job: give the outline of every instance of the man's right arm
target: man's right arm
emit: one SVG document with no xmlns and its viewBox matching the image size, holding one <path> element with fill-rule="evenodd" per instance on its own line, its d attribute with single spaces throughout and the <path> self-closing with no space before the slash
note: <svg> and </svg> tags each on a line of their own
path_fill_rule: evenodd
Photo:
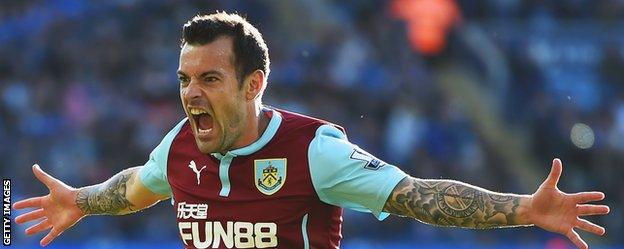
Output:
<svg viewBox="0 0 624 249">
<path fill-rule="evenodd" d="M 30 235 L 49 230 L 51 231 L 39 242 L 44 247 L 66 230 L 88 215 L 121 215 L 131 213 L 152 206 L 160 200 L 169 198 L 172 194 L 168 182 L 166 172 L 169 151 L 173 140 L 187 120 L 183 119 L 166 135 L 158 146 L 154 149 L 145 165 L 131 168 L 124 170 L 102 183 L 77 189 L 70 186 L 46 173 L 36 163 L 32 168 L 35 177 L 49 188 L 49 194 L 30 198 L 16 202 L 12 207 L 19 209 L 31 208 L 32 210 L 15 218 L 16 223 L 20 224 L 32 221 L 40 221 L 25 230 L 26 235 Z"/>
<path fill-rule="evenodd" d="M 151 206 L 162 200 L 169 198 L 169 196 L 152 192 L 145 186 L 139 178 L 139 172 L 142 166 L 138 166 L 124 170 L 102 183 L 78 189 L 75 204 L 87 215 L 98 215 L 102 214 L 117 215 L 121 215 L 135 212 Z"/>
<path fill-rule="evenodd" d="M 15 218 L 16 223 L 21 224 L 32 221 L 39 221 L 25 230 L 26 235 L 30 235 L 50 230 L 39 243 L 43 246 L 47 245 L 54 239 L 87 215 L 110 214 L 121 215 L 144 209 L 169 196 L 155 193 L 147 189 L 139 178 L 139 173 L 144 166 L 127 169 L 119 173 L 103 183 L 78 189 L 72 187 L 44 172 L 38 165 L 33 165 L 33 172 L 37 179 L 43 183 L 49 190 L 49 194 L 30 198 L 16 202 L 12 207 L 19 209 L 31 208 L 31 210 Z"/>
<path fill-rule="evenodd" d="M 159 145 L 152 151 L 145 165 L 131 168 L 122 171 L 103 183 L 78 189 L 75 201 L 76 206 L 86 215 L 98 215 L 102 214 L 119 215 L 135 212 L 151 206 L 161 200 L 170 198 L 171 192 L 166 175 L 169 150 L 174 139 L 188 119 L 185 118 L 180 121 L 163 139 Z"/>
</svg>

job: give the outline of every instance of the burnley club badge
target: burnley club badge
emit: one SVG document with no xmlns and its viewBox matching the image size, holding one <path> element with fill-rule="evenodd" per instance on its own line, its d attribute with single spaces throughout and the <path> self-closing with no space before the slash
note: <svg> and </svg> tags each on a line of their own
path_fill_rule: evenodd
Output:
<svg viewBox="0 0 624 249">
<path fill-rule="evenodd" d="M 266 195 L 271 195 L 277 192 L 283 185 L 286 179 L 287 159 L 285 158 L 279 158 L 275 159 L 266 159 L 254 160 L 255 184 L 258 190 L 262 193 Z"/>
</svg>

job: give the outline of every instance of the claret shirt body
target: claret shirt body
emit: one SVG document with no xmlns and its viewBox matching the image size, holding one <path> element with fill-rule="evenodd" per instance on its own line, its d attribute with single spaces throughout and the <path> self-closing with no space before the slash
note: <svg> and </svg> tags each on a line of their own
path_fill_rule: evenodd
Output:
<svg viewBox="0 0 624 249">
<path fill-rule="evenodd" d="M 343 129 L 329 122 L 282 110 L 265 108 L 263 112 L 270 117 L 269 125 L 259 139 L 248 146 L 223 153 L 203 154 L 198 149 L 187 119 L 183 119 L 165 137 L 151 154 L 147 163 L 141 168 L 140 179 L 152 192 L 171 195 L 180 237 L 185 248 L 339 248 L 341 236 L 342 207 L 374 214 L 379 220 L 389 215 L 381 211 L 393 188 L 407 175 L 397 168 L 378 159 L 348 141 Z"/>
</svg>

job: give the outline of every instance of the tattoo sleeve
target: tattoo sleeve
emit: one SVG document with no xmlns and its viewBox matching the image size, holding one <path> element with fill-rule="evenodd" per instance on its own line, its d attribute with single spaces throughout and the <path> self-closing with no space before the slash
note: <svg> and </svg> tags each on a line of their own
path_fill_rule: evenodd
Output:
<svg viewBox="0 0 624 249">
<path fill-rule="evenodd" d="M 414 218 L 424 223 L 441 226 L 451 226 L 469 228 L 494 228 L 532 225 L 527 223 L 523 214 L 526 209 L 527 196 L 497 193 L 463 183 L 450 180 L 426 180 L 407 177 L 397 185 L 388 199 L 384 207 L 384 211 L 393 214 Z"/>
<path fill-rule="evenodd" d="M 139 172 L 137 167 L 122 171 L 103 183 L 96 185 L 85 187 L 79 190 L 77 194 L 76 201 L 77 206 L 87 215 L 109 214 L 114 215 L 118 215 L 130 213 L 136 211 L 136 208 L 130 203 L 126 197 L 127 192 L 126 191 L 128 186 L 132 184 L 134 180 L 133 175 Z"/>
</svg>

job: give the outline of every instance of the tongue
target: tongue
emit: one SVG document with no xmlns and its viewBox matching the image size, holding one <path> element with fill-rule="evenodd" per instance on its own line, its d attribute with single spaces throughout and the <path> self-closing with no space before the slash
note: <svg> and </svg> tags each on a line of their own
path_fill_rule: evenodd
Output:
<svg viewBox="0 0 624 249">
<path fill-rule="evenodd" d="M 213 126 L 213 120 L 211 116 L 207 114 L 202 114 L 198 116 L 198 128 L 204 130 L 208 130 L 212 128 Z"/>
</svg>

